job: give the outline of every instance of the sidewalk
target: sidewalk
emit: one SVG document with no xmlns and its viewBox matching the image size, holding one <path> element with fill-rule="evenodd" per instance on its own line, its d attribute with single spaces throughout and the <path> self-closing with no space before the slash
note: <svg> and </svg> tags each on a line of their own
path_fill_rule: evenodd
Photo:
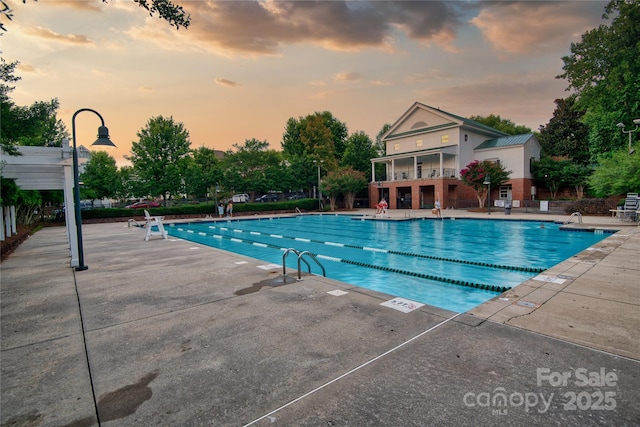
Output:
<svg viewBox="0 0 640 427">
<path fill-rule="evenodd" d="M 280 269 L 249 258 L 176 239 L 143 241 L 144 231 L 119 223 L 84 225 L 83 230 L 86 271 L 76 272 L 69 267 L 69 255 L 64 228 L 42 228 L 1 264 L 1 425 L 64 426 L 145 426 L 334 426 L 547 425 L 635 425 L 640 417 L 640 290 L 640 228 L 608 217 L 585 217 L 583 226 L 622 229 L 618 233 L 544 273 L 548 280 L 531 280 L 463 315 L 427 306 L 406 314 L 381 305 L 393 297 L 317 276 L 306 276 L 303 281 L 281 280 Z M 495 215 L 495 219 L 555 220 L 568 217 L 515 213 Z M 459 217 L 488 215 L 445 210 L 442 215 Z M 391 211 L 392 218 L 405 219 L 406 211 Z M 326 293 L 335 290 L 348 292 L 340 297 Z"/>
</svg>

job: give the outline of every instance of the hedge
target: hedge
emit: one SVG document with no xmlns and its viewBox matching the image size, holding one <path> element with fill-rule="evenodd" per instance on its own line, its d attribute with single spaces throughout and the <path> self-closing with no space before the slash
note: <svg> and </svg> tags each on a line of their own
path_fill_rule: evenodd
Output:
<svg viewBox="0 0 640 427">
<path fill-rule="evenodd" d="M 301 199 L 301 200 L 260 203 L 238 203 L 234 204 L 234 213 L 260 212 L 271 212 L 275 211 L 292 212 L 297 208 L 303 211 L 314 211 L 318 210 L 318 201 L 315 199 Z M 149 213 L 153 216 L 184 215 L 204 215 L 218 216 L 217 205 L 211 201 L 210 203 L 192 204 L 187 204 L 168 207 L 148 208 Z M 94 209 L 83 210 L 81 215 L 83 219 L 136 217 L 144 216 L 144 209 L 116 208 L 100 208 Z"/>
<path fill-rule="evenodd" d="M 574 212 L 579 212 L 584 215 L 601 215 L 610 214 L 610 209 L 616 209 L 617 201 L 613 199 L 604 199 L 593 198 L 589 199 L 582 199 L 573 201 L 564 205 L 565 213 L 570 214 Z"/>
</svg>

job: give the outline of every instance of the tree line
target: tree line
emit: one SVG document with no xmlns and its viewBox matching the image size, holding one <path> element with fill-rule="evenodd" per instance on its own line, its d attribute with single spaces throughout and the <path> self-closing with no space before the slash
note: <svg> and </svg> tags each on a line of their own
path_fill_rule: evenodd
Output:
<svg viewBox="0 0 640 427">
<path fill-rule="evenodd" d="M 280 150 L 271 149 L 267 141 L 252 139 L 236 145 L 222 155 L 209 147 L 191 148 L 188 131 L 171 117 L 153 116 L 139 132 L 128 157 L 132 165 L 117 168 L 114 159 L 104 152 L 95 152 L 82 177 L 84 197 L 91 199 L 110 197 L 119 199 L 161 197 L 167 202 L 183 195 L 193 198 L 227 197 L 236 192 L 258 194 L 273 191 L 297 191 L 309 194 L 318 183 L 318 166 L 326 196 L 336 197 L 337 188 L 351 186 L 344 183 L 338 185 L 340 176 L 358 177 L 361 187 L 366 188 L 366 176 L 370 170 L 370 159 L 384 154 L 381 138 L 391 125 L 384 123 L 374 142 L 363 132 L 348 133 L 347 125 L 325 111 L 289 119 L 285 125 Z M 573 187 L 578 197 L 586 194 L 602 197 L 640 190 L 640 153 L 632 153 L 638 146 L 637 142 L 628 150 L 627 137 L 616 125 L 621 122 L 633 131 L 633 119 L 640 118 L 640 3 L 621 0 L 612 0 L 606 5 L 602 20 L 611 21 L 585 33 L 580 41 L 571 45 L 570 54 L 563 58 L 563 73 L 556 77 L 567 81 L 569 97 L 555 100 L 556 108 L 550 121 L 535 132 L 542 148 L 542 159 L 534 164 L 533 172 L 538 184 L 548 188 L 554 197 L 560 188 Z M 60 146 L 69 136 L 65 125 L 57 118 L 58 100 L 39 102 L 27 107 L 15 105 L 10 96 L 14 84 L 21 79 L 14 74 L 18 62 L 6 63 L 3 58 L 0 67 L 0 143 L 6 155 L 13 155 L 19 145 Z M 21 194 L 9 180 L 2 179 L 2 205 L 15 204 L 18 196 L 31 204 L 63 199 L 56 192 L 40 192 L 37 196 Z M 530 130 L 494 114 L 487 117 L 475 116 L 470 118 L 510 134 L 526 133 Z M 187 29 L 190 17 L 182 16 L 186 25 L 177 25 Z M 157 3 L 137 2 L 143 7 Z"/>
</svg>

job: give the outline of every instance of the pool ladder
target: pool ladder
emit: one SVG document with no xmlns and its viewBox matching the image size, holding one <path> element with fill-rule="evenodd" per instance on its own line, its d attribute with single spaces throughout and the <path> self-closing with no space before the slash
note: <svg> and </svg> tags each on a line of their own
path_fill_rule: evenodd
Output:
<svg viewBox="0 0 640 427">
<path fill-rule="evenodd" d="M 582 216 L 580 212 L 573 212 L 567 220 L 565 220 L 563 224 L 567 225 L 565 224 L 571 223 L 571 222 L 575 216 L 576 217 L 578 218 L 578 223 L 581 224 L 582 224 Z"/>
<path fill-rule="evenodd" d="M 326 271 L 323 265 L 317 260 L 316 256 L 308 251 L 303 251 L 301 252 L 293 248 L 289 248 L 285 250 L 282 259 L 282 264 L 283 270 L 282 275 L 286 277 L 286 259 L 290 252 L 294 252 L 297 256 L 297 260 L 298 272 L 297 280 L 300 281 L 302 280 L 301 271 L 301 262 L 304 262 L 307 266 L 309 275 L 311 272 L 311 267 L 309 263 L 305 258 L 305 256 L 310 258 L 321 268 L 323 276 L 326 277 Z"/>
</svg>

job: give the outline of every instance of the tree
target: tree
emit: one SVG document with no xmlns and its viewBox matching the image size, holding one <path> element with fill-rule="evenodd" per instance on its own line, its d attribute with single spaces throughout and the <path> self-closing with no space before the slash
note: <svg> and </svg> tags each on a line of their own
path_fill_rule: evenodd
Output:
<svg viewBox="0 0 640 427">
<path fill-rule="evenodd" d="M 556 108 L 551 119 L 546 125 L 539 128 L 540 132 L 538 138 L 542 151 L 542 156 L 566 156 L 572 159 L 576 163 L 584 165 L 588 164 L 590 160 L 589 143 L 588 134 L 590 129 L 581 121 L 585 113 L 575 108 L 575 96 L 571 96 L 565 99 L 555 99 Z"/>
<path fill-rule="evenodd" d="M 192 155 L 189 159 L 186 174 L 186 192 L 196 198 L 208 198 L 208 194 L 215 192 L 215 185 L 221 181 L 223 176 L 220 165 L 220 161 L 216 155 L 215 150 L 205 147 L 201 147 L 192 151 Z"/>
<path fill-rule="evenodd" d="M 336 170 L 329 172 L 321 184 L 321 189 L 323 193 L 329 197 L 332 212 L 336 209 L 336 199 L 341 193 L 344 197 L 346 209 L 353 209 L 354 202 L 356 194 L 367 186 L 367 182 L 364 173 L 349 167 L 343 167 Z"/>
<path fill-rule="evenodd" d="M 184 183 L 186 164 L 190 151 L 189 134 L 182 123 L 175 123 L 173 117 L 167 118 L 159 116 L 149 119 L 146 126 L 137 133 L 139 141 L 132 143 L 131 156 L 125 157 L 132 162 L 136 174 L 147 194 L 163 197 L 165 205 L 175 195 L 181 193 L 184 188 Z"/>
<path fill-rule="evenodd" d="M 103 151 L 92 152 L 90 161 L 85 165 L 84 172 L 80 177 L 84 184 L 84 190 L 92 190 L 89 198 L 93 201 L 97 199 L 101 200 L 105 198 L 110 198 L 115 197 L 119 179 L 115 159 L 107 153 Z"/>
<path fill-rule="evenodd" d="M 476 196 L 479 202 L 479 207 L 483 207 L 486 199 L 488 186 L 485 182 L 488 176 L 492 187 L 496 187 L 508 181 L 511 172 L 507 170 L 500 164 L 486 160 L 482 162 L 475 160 L 460 171 L 461 180 L 467 185 L 476 191 Z"/>
<path fill-rule="evenodd" d="M 321 113 L 317 112 L 298 119 L 290 118 L 287 122 L 281 145 L 283 153 L 288 157 L 297 155 L 310 157 L 317 160 L 322 160 L 328 167 L 333 168 L 340 162 L 344 154 L 346 141 L 348 134 L 346 124 L 337 120 L 330 112 L 326 111 Z"/>
<path fill-rule="evenodd" d="M 4 207 L 13 206 L 16 204 L 19 196 L 18 194 L 20 190 L 14 179 L 1 178 L 0 181 L 0 206 Z"/>
<path fill-rule="evenodd" d="M 571 160 L 566 157 L 543 157 L 542 159 L 532 164 L 534 178 L 550 191 L 552 199 L 555 199 L 560 188 L 569 185 L 574 185 L 573 177 L 571 175 L 574 164 Z"/>
<path fill-rule="evenodd" d="M 582 199 L 584 196 L 584 192 L 585 188 L 588 184 L 592 169 L 586 165 L 573 162 L 567 167 L 566 173 L 568 177 L 567 182 L 575 188 L 576 194 L 577 199 Z"/>
<path fill-rule="evenodd" d="M 151 0 L 151 4 L 149 4 L 149 0 L 132 0 L 141 7 L 148 11 L 152 17 L 156 12 L 159 17 L 165 20 L 177 29 L 181 27 L 186 29 L 190 24 L 190 15 L 185 13 L 183 7 L 175 4 L 168 0 Z M 108 0 L 103 0 L 106 4 Z"/>
<path fill-rule="evenodd" d="M 0 206 L 5 207 L 12 206 L 16 206 L 16 220 L 18 223 L 28 225 L 32 223 L 42 204 L 42 199 L 38 190 L 23 190 L 16 184 L 14 179 L 8 179 L 2 178 L 0 181 L 1 192 L 0 193 Z"/>
<path fill-rule="evenodd" d="M 576 92 L 576 108 L 585 112 L 583 121 L 589 128 L 589 144 L 591 159 L 595 160 L 601 153 L 610 153 L 625 146 L 626 141 L 625 136 L 615 127 L 618 122 L 632 123 L 632 119 L 640 117 L 640 18 L 640 3 L 636 1 L 612 0 L 606 5 L 603 19 L 613 18 L 609 26 L 604 24 L 583 34 L 580 42 L 571 44 L 570 55 L 562 57 L 564 73 L 556 77 L 568 80 L 568 89 Z"/>
<path fill-rule="evenodd" d="M 56 112 L 59 107 L 59 102 L 56 98 L 48 102 L 37 101 L 28 107 L 15 106 L 10 109 L 8 116 L 2 118 L 7 121 L 5 129 L 7 138 L 22 146 L 62 147 L 62 141 L 70 137 L 63 122 L 57 118 Z"/>
<path fill-rule="evenodd" d="M 177 29 L 181 27 L 186 29 L 190 24 L 190 15 L 186 14 L 181 6 L 175 4 L 168 0 L 151 0 L 151 4 L 148 0 L 132 0 L 141 7 L 147 10 L 150 14 L 152 16 L 157 13 L 159 17 L 165 20 Z M 9 6 L 5 0 L 0 0 L 0 16 L 6 16 L 8 20 L 12 20 L 13 16 L 13 11 Z M 0 25 L 0 30 L 4 31 L 8 31 L 1 22 Z M 108 0 L 101 0 L 105 3 L 108 3 Z M 22 0 L 24 4 L 28 1 Z"/>
<path fill-rule="evenodd" d="M 19 63 L 18 60 L 7 64 L 4 58 L 0 58 L 0 147 L 9 155 L 20 155 L 16 147 L 17 143 L 14 138 L 9 138 L 7 129 L 10 122 L 9 118 L 14 104 L 9 96 L 10 92 L 14 90 L 16 86 L 9 85 L 18 81 L 22 78 L 14 75 L 15 69 Z"/>
<path fill-rule="evenodd" d="M 371 170 L 371 159 L 377 157 L 377 151 L 368 135 L 366 135 L 362 130 L 351 135 L 347 140 L 344 155 L 342 159 L 341 166 L 345 167 L 349 166 L 356 170 L 367 173 Z"/>
<path fill-rule="evenodd" d="M 288 189 L 296 191 L 302 190 L 307 192 L 307 194 L 311 194 L 311 189 L 315 187 L 318 182 L 317 167 L 317 163 L 314 163 L 313 159 L 307 156 L 301 155 L 296 155 L 294 156 L 287 156 L 284 161 L 286 173 L 285 181 L 289 183 Z"/>
<path fill-rule="evenodd" d="M 376 147 L 377 153 L 377 157 L 383 156 L 386 155 L 386 145 L 382 138 L 388 132 L 392 125 L 387 123 L 383 125 L 383 126 L 376 136 L 375 149 Z"/>
<path fill-rule="evenodd" d="M 317 114 L 305 121 L 305 125 L 301 130 L 300 136 L 302 144 L 305 148 L 305 153 L 313 153 L 313 157 L 317 160 L 322 161 L 327 169 L 334 169 L 337 165 L 338 158 L 337 157 L 334 141 L 331 134 L 331 130 L 324 122 L 323 118 Z"/>
<path fill-rule="evenodd" d="M 525 126 L 521 125 L 517 125 L 508 119 L 503 119 L 498 115 L 491 114 L 491 115 L 485 117 L 477 115 L 478 116 L 471 116 L 469 119 L 493 128 L 497 130 L 501 131 L 510 135 L 515 135 L 526 134 L 531 133 L 531 129 Z"/>
<path fill-rule="evenodd" d="M 0 68 L 0 141 L 3 149 L 10 155 L 17 155 L 16 146 L 61 146 L 63 140 L 68 139 L 69 135 L 63 122 L 57 118 L 56 113 L 59 107 L 59 102 L 56 98 L 48 102 L 38 101 L 28 107 L 16 106 L 9 96 L 14 87 L 9 85 L 22 79 L 14 75 L 15 69 L 20 62 L 16 61 L 8 64 L 2 57 Z"/>
<path fill-rule="evenodd" d="M 601 155 L 598 159 L 598 163 L 589 179 L 589 184 L 597 197 L 617 196 L 629 192 L 639 192 L 640 188 L 640 156 L 636 155 L 629 155 L 626 149 L 616 151 L 610 155 Z"/>
<path fill-rule="evenodd" d="M 268 141 L 260 141 L 256 139 L 245 140 L 244 145 L 234 144 L 235 152 L 227 152 L 223 161 L 224 169 L 224 186 L 231 189 L 235 192 L 248 192 L 253 199 L 256 192 L 281 191 L 290 184 L 282 180 L 283 174 L 282 156 L 280 152 L 270 149 Z"/>
<path fill-rule="evenodd" d="M 339 176 L 337 171 L 333 171 L 328 173 L 326 177 L 322 180 L 319 186 L 320 191 L 323 193 L 323 196 L 329 198 L 330 208 L 331 211 L 335 211 L 337 204 L 337 198 L 342 194 L 342 190 L 338 181 Z"/>
<path fill-rule="evenodd" d="M 115 188 L 114 196 L 122 203 L 126 203 L 127 200 L 137 196 L 147 196 L 149 192 L 143 193 L 138 192 L 144 187 L 139 184 L 137 177 L 132 166 L 122 166 L 117 172 L 117 181 Z"/>
<path fill-rule="evenodd" d="M 383 140 L 383 136 L 388 132 L 391 127 L 391 124 L 385 124 L 378 133 L 376 137 L 375 147 L 377 152 L 377 157 L 381 157 L 386 155 L 386 144 Z M 375 169 L 375 179 L 386 180 L 387 178 L 386 174 L 387 172 L 385 165 L 381 163 L 377 163 L 374 165 Z"/>
</svg>

